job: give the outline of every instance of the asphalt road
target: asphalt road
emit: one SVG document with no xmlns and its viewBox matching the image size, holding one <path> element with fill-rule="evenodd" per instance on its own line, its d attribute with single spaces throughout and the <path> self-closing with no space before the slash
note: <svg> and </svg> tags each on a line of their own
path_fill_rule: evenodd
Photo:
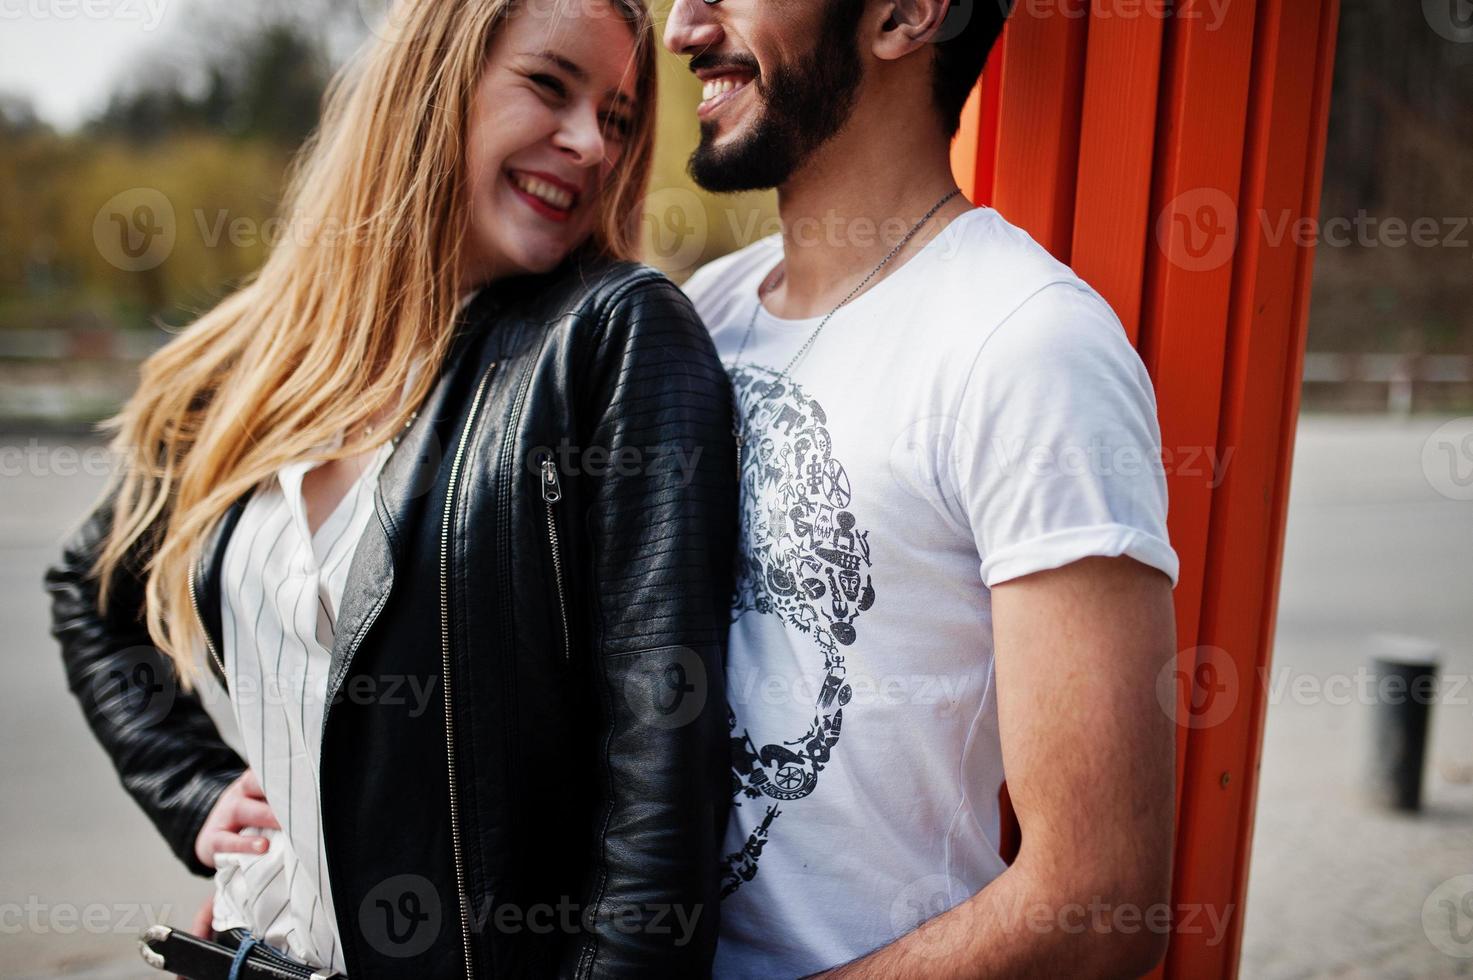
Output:
<svg viewBox="0 0 1473 980">
<path fill-rule="evenodd" d="M 1248 978 L 1366 977 L 1403 978 L 1473 977 L 1473 879 L 1438 888 L 1459 875 L 1473 875 L 1473 622 L 1473 437 L 1473 418 L 1439 431 L 1445 419 L 1388 420 L 1306 417 L 1300 423 L 1292 482 L 1273 669 L 1260 775 L 1259 802 L 1247 899 L 1242 975 Z M 1362 768 L 1369 753 L 1371 707 L 1360 694 L 1359 672 L 1383 646 L 1383 631 L 1429 639 L 1442 649 L 1443 702 L 1435 705 L 1421 815 L 1402 816 L 1376 811 L 1361 800 Z M 1448 934 L 1450 912 L 1456 912 L 1462 941 Z M 1449 444 L 1460 449 L 1457 460 L 1445 454 Z M 1464 467 L 1459 475 L 1446 468 L 1455 461 Z"/>
<path fill-rule="evenodd" d="M 1473 683 L 1437 710 L 1428 769 L 1426 810 L 1417 817 L 1388 816 L 1366 806 L 1358 796 L 1370 707 L 1355 696 L 1357 674 L 1386 631 L 1419 635 L 1442 646 L 1444 677 L 1473 677 L 1473 502 L 1447 496 L 1448 480 L 1424 464 L 1423 449 L 1443 419 L 1386 420 L 1310 417 L 1300 423 L 1269 710 L 1242 963 L 1244 977 L 1473 977 L 1473 883 L 1445 882 L 1473 871 Z M 67 526 L 85 512 L 103 483 L 102 468 L 81 440 L 0 435 L 0 610 L 4 610 L 0 660 L 7 682 L 0 690 L 0 829 L 0 976 L 158 978 L 137 958 L 134 937 L 151 920 L 187 925 L 210 885 L 184 871 L 122 789 L 66 689 L 39 582 Z"/>
<path fill-rule="evenodd" d="M 162 977 L 138 959 L 136 933 L 155 920 L 188 925 L 211 883 L 191 876 L 171 853 L 147 819 L 126 794 L 67 688 L 58 649 L 48 632 L 49 610 L 41 585 L 44 569 L 56 558 L 64 532 L 87 511 L 104 483 L 105 461 L 94 442 L 8 434 L 0 437 L 0 520 L 0 667 L 7 681 L 0 690 L 0 787 L 0 976 Z"/>
</svg>

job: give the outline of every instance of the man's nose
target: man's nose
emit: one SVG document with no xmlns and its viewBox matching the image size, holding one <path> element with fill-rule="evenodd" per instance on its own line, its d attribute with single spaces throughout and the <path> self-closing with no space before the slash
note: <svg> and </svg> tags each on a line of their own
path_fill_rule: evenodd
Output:
<svg viewBox="0 0 1473 980">
<path fill-rule="evenodd" d="M 692 56 L 718 43 L 723 35 L 716 11 L 719 5 L 708 4 L 701 0 L 674 0 L 663 36 L 663 42 L 668 50 L 677 55 Z"/>
</svg>

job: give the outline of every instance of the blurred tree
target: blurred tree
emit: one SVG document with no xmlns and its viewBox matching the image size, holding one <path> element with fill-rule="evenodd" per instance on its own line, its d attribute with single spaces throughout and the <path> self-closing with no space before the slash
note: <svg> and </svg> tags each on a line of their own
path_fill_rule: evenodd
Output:
<svg viewBox="0 0 1473 980">
<path fill-rule="evenodd" d="M 388 0 L 197 0 L 185 9 L 180 27 L 138 58 L 103 111 L 77 135 L 58 134 L 39 119 L 28 100 L 0 96 L 0 327 L 94 320 L 142 323 L 162 314 L 175 321 L 204 306 L 259 264 L 274 233 L 267 223 L 280 197 L 283 168 L 318 116 L 323 91 L 335 67 L 366 39 Z M 1473 228 L 1454 233 L 1470 216 L 1473 154 L 1473 44 L 1451 39 L 1428 20 L 1437 4 L 1387 0 L 1343 0 L 1321 218 L 1354 221 L 1350 244 L 1320 243 L 1310 340 L 1311 349 L 1473 351 Z M 712 196 L 693 186 L 684 167 L 699 134 L 693 110 L 700 88 L 684 61 L 661 50 L 656 156 L 645 222 L 646 260 L 681 280 L 703 262 L 777 230 L 772 193 Z M 106 261 L 94 236 L 97 214 L 117 194 L 142 187 L 161 191 L 172 204 L 177 243 L 158 269 L 127 273 Z M 1382 235 L 1385 219 L 1434 220 L 1451 246 L 1389 246 Z"/>
<path fill-rule="evenodd" d="M 0 134 L 8 138 L 24 137 L 47 128 L 36 113 L 33 100 L 26 96 L 14 93 L 0 92 Z"/>
<path fill-rule="evenodd" d="M 28 100 L 0 96 L 0 186 L 26 188 L 26 194 L 0 194 L 0 329 L 97 322 L 143 325 L 159 317 L 178 322 L 205 308 L 261 263 L 271 242 L 291 228 L 272 223 L 288 159 L 315 124 L 336 51 L 367 30 L 354 0 L 269 0 L 249 4 L 204 0 L 187 9 L 184 23 L 138 57 L 102 112 L 74 135 L 58 135 L 40 121 Z M 158 193 L 168 205 L 156 216 L 172 237 L 167 260 L 144 269 L 118 267 L 106 209 L 142 192 Z"/>
<path fill-rule="evenodd" d="M 321 31 L 303 21 L 300 8 L 273 15 L 269 8 L 247 8 L 252 16 L 242 20 L 236 6 L 215 2 L 192 9 L 195 23 L 189 24 L 190 41 L 171 37 L 141 58 L 130 80 L 114 92 L 103 112 L 87 126 L 87 135 L 97 138 L 120 137 L 139 144 L 167 140 L 183 132 L 205 130 L 247 139 L 260 138 L 285 146 L 297 146 L 316 123 L 321 98 L 333 68 Z M 202 45 L 192 42 L 196 38 L 211 39 Z"/>
<path fill-rule="evenodd" d="M 1473 37 L 1458 19 L 1467 8 L 1466 0 L 1342 0 L 1321 209 L 1322 226 L 1335 235 L 1322 238 L 1317 255 L 1309 340 L 1311 350 L 1473 353 L 1473 196 L 1473 42 Z M 1427 232 L 1420 245 L 1406 233 L 1418 222 Z"/>
</svg>

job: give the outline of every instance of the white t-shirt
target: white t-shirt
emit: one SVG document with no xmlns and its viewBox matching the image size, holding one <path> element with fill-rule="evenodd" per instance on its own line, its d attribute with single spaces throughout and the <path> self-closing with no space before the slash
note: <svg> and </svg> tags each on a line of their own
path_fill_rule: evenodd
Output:
<svg viewBox="0 0 1473 980">
<path fill-rule="evenodd" d="M 734 807 L 726 839 L 721 939 L 715 968 L 719 977 L 793 977 L 856 959 L 979 891 L 1000 873 L 998 789 L 1004 778 L 997 722 L 989 587 L 1092 555 L 1128 555 L 1177 579 L 1178 560 L 1166 537 L 1167 500 L 1154 395 L 1145 368 L 1106 301 L 1023 232 L 986 207 L 956 218 L 911 258 L 837 313 L 781 385 L 776 377 L 822 319 L 782 320 L 761 309 L 737 364 L 761 281 L 783 256 L 776 234 L 707 265 L 685 285 L 732 376 L 743 427 L 741 548 L 727 674 L 732 723 Z"/>
</svg>

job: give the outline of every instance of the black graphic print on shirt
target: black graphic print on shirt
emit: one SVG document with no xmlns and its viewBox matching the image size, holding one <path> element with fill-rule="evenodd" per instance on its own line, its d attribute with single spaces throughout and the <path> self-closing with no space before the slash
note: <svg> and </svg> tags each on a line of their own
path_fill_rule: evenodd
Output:
<svg viewBox="0 0 1473 980">
<path fill-rule="evenodd" d="M 843 710 L 852 695 L 846 679 L 845 651 L 858 637 L 857 619 L 874 604 L 868 534 L 855 516 L 848 473 L 833 451 L 825 411 L 796 385 L 763 368 L 747 364 L 731 375 L 743 431 L 741 531 L 732 621 L 750 612 L 780 616 L 786 627 L 810 638 L 814 648 L 814 669 L 820 672 L 813 714 L 805 730 L 759 746 L 729 708 L 734 806 L 766 804 L 765 816 L 739 851 L 725 856 L 722 895 L 729 895 L 756 874 L 758 862 L 782 803 L 810 795 L 840 736 Z"/>
</svg>

